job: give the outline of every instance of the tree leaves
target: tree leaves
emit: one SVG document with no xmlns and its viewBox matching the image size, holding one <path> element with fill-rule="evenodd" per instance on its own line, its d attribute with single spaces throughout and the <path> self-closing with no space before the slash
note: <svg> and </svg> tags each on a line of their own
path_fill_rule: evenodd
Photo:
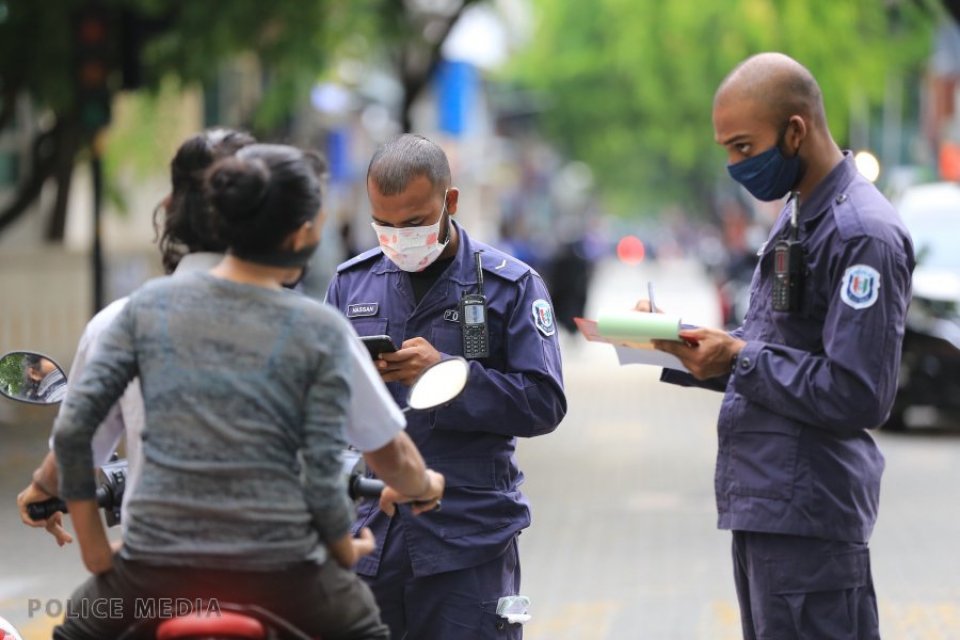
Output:
<svg viewBox="0 0 960 640">
<path fill-rule="evenodd" d="M 852 105 L 861 100 L 875 107 L 881 103 L 889 73 L 917 72 L 928 50 L 932 19 L 921 3 L 879 3 L 872 0 L 805 0 L 726 0 L 722 2 L 664 2 L 660 0 L 596 0 L 586 3 L 563 0 L 532 0 L 537 12 L 537 30 L 529 48 L 510 67 L 508 77 L 551 98 L 542 120 L 548 136 L 569 155 L 592 166 L 609 207 L 631 216 L 670 201 L 681 201 L 702 212 L 724 165 L 723 153 L 714 145 L 710 111 L 714 91 L 725 75 L 741 60 L 760 51 L 778 50 L 792 56 L 810 68 L 822 86 L 832 132 L 841 144 L 847 139 Z"/>
</svg>

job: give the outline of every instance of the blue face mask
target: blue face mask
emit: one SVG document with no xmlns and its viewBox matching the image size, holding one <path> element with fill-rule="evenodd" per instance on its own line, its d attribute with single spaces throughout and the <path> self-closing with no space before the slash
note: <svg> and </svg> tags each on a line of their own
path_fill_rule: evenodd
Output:
<svg viewBox="0 0 960 640">
<path fill-rule="evenodd" d="M 798 180 L 801 165 L 798 153 L 788 158 L 781 153 L 780 148 L 786 132 L 784 131 L 777 143 L 769 149 L 757 155 L 727 166 L 728 172 L 733 179 L 742 185 L 756 198 L 763 201 L 771 201 L 783 198 Z"/>
</svg>

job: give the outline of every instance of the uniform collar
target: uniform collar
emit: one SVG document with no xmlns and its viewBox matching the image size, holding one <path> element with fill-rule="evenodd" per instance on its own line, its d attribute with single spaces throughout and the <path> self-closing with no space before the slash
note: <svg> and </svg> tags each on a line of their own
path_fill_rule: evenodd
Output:
<svg viewBox="0 0 960 640">
<path fill-rule="evenodd" d="M 473 284 L 477 283 L 476 268 L 476 264 L 474 256 L 475 248 L 474 243 L 460 225 L 456 225 L 459 236 L 459 245 L 448 275 L 449 278 L 461 285 Z"/>
<path fill-rule="evenodd" d="M 858 174 L 851 151 L 843 151 L 843 158 L 817 186 L 809 196 L 805 198 L 804 194 L 800 194 L 801 204 L 798 214 L 798 221 L 804 223 L 812 221 L 829 208 L 833 199 L 843 193 L 843 192 Z"/>
</svg>

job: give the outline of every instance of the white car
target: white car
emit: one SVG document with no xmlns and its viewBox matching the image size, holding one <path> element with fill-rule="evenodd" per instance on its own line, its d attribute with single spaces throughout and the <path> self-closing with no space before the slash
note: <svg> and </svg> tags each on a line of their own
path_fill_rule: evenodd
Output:
<svg viewBox="0 0 960 640">
<path fill-rule="evenodd" d="M 904 416 L 910 407 L 925 406 L 937 409 L 940 413 L 959 418 L 954 421 L 960 424 L 960 185 L 950 182 L 917 185 L 906 189 L 895 204 L 913 239 L 917 262 L 913 277 L 912 300 L 907 318 L 898 392 L 894 407 L 885 428 L 897 430 L 908 426 Z"/>
</svg>

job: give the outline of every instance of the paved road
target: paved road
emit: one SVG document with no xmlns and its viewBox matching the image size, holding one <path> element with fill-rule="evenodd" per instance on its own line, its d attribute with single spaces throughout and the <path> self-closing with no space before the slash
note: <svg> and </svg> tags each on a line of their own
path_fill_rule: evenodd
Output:
<svg viewBox="0 0 960 640">
<path fill-rule="evenodd" d="M 526 640 L 727 640 L 741 637 L 729 563 L 729 534 L 716 530 L 713 498 L 714 422 L 720 397 L 705 391 L 679 389 L 657 382 L 657 371 L 635 366 L 619 368 L 608 348 L 565 339 L 565 372 L 570 404 L 568 417 L 555 434 L 521 443 L 520 456 L 527 478 L 525 488 L 535 507 L 533 526 L 520 537 L 524 568 L 523 591 L 532 598 L 534 617 L 527 629 Z M 873 540 L 874 568 L 885 638 L 899 640 L 960 639 L 960 524 L 957 495 L 960 484 L 960 429 L 933 429 L 904 435 L 878 434 L 887 462 L 880 522 Z M 64 598 L 84 577 L 75 548 L 57 549 L 43 533 L 25 529 L 17 522 L 12 500 L 43 451 L 47 414 L 35 410 L 29 418 L 38 425 L 31 431 L 27 424 L 0 425 L 0 614 L 19 626 L 28 640 L 48 638 L 53 619 L 43 615 L 28 616 L 28 601 Z M 710 287 L 696 269 L 684 264 L 634 266 L 607 265 L 601 270 L 588 316 L 602 306 L 628 306 L 644 292 L 648 278 L 656 282 L 660 305 L 695 323 L 715 323 L 716 307 Z"/>
<path fill-rule="evenodd" d="M 554 435 L 522 443 L 520 454 L 534 511 L 533 525 L 521 538 L 525 591 L 533 600 L 534 618 L 528 627 L 527 640 L 740 639 L 741 635 L 729 559 L 729 534 L 715 529 L 713 469 L 716 446 L 715 421 L 721 395 L 705 391 L 678 388 L 657 382 L 658 372 L 639 366 L 619 367 L 608 347 L 571 342 L 565 352 L 565 373 L 570 405 L 569 416 Z M 897 640 L 960 639 L 960 522 L 957 494 L 960 486 L 960 425 L 903 434 L 877 434 L 887 459 L 880 520 L 872 542 L 875 575 L 884 637 Z M 591 308 L 628 305 L 644 291 L 647 278 L 656 281 L 660 305 L 694 323 L 717 323 L 712 293 L 697 270 L 682 264 L 627 268 L 611 264 L 600 274 Z"/>
</svg>

